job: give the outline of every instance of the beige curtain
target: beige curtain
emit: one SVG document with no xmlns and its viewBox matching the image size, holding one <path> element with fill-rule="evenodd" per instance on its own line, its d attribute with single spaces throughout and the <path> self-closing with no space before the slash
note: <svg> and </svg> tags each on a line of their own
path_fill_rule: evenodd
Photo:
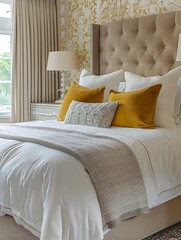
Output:
<svg viewBox="0 0 181 240">
<path fill-rule="evenodd" d="M 52 72 L 47 72 L 46 70 L 48 55 L 49 51 L 53 51 L 58 50 L 58 18 L 57 9 L 58 9 L 56 0 L 13 0 L 13 49 L 12 72 L 12 121 L 15 122 L 30 121 L 30 102 L 52 102 L 57 98 L 58 80 L 58 73 Z"/>
</svg>

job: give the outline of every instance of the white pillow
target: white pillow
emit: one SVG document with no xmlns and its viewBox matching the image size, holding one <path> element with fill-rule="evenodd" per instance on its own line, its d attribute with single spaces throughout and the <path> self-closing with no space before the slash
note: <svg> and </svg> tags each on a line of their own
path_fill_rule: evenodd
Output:
<svg viewBox="0 0 181 240">
<path fill-rule="evenodd" d="M 119 83 L 125 81 L 124 77 L 124 73 L 123 70 L 119 70 L 108 74 L 103 75 L 99 75 L 97 76 L 90 73 L 85 69 L 83 69 L 81 73 L 79 84 L 82 86 L 90 88 L 97 88 L 103 86 L 105 86 L 104 98 L 104 102 L 107 102 L 109 99 L 109 93 L 111 89 L 115 89 L 114 90 L 118 89 Z"/>
<path fill-rule="evenodd" d="M 125 92 L 126 90 L 126 82 L 120 82 L 119 84 L 118 91 L 121 92 Z"/>
<path fill-rule="evenodd" d="M 174 104 L 177 86 L 179 77 L 181 77 L 181 66 L 178 67 L 172 70 L 163 76 L 159 76 L 149 77 L 148 78 L 139 76 L 128 72 L 125 72 L 125 79 L 127 83 L 126 86 L 126 92 L 134 91 L 158 84 L 162 84 L 162 87 L 159 95 L 157 101 L 155 116 L 154 122 L 156 126 L 168 128 L 173 128 L 175 127 L 175 123 L 173 115 L 174 115 Z"/>
</svg>

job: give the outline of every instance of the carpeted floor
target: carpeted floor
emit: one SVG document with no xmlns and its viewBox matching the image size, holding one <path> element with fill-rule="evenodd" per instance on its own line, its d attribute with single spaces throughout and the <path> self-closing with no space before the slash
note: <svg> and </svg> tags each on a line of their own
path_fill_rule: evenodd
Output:
<svg viewBox="0 0 181 240">
<path fill-rule="evenodd" d="M 178 223 L 174 225 L 151 236 L 144 239 L 145 240 L 181 240 L 181 222 L 179 223 Z"/>
</svg>

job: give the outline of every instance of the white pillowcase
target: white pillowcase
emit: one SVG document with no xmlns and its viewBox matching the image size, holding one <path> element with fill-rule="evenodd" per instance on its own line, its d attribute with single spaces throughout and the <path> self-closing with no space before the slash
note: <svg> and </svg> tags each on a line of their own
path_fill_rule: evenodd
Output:
<svg viewBox="0 0 181 240">
<path fill-rule="evenodd" d="M 139 76 L 128 72 L 125 72 L 125 79 L 127 83 L 126 86 L 126 92 L 134 91 L 158 84 L 162 84 L 162 87 L 159 96 L 158 96 L 156 108 L 154 122 L 156 126 L 168 128 L 173 128 L 175 127 L 175 123 L 173 115 L 174 115 L 174 105 L 177 86 L 179 77 L 181 77 L 181 66 L 178 67 L 172 70 L 163 76 L 159 76 L 149 77 L 148 78 Z"/>
<path fill-rule="evenodd" d="M 118 89 L 119 83 L 125 81 L 124 77 L 124 73 L 123 70 L 119 70 L 108 74 L 103 75 L 99 75 L 97 76 L 90 73 L 85 69 L 83 69 L 81 73 L 79 84 L 82 86 L 90 88 L 97 88 L 103 86 L 105 86 L 104 98 L 104 102 L 107 102 L 109 99 L 109 93 L 111 89 Z"/>
<path fill-rule="evenodd" d="M 118 91 L 121 92 L 125 92 L 126 90 L 126 82 L 120 82 L 119 84 Z"/>
</svg>

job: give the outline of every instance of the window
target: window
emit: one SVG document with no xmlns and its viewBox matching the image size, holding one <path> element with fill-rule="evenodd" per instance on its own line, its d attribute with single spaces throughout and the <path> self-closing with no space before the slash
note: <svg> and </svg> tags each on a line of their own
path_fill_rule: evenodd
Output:
<svg viewBox="0 0 181 240">
<path fill-rule="evenodd" d="M 3 18 L 11 18 L 11 5 L 7 2 L 9 1 L 2 1 L 4 2 L 0 2 L 0 17 Z"/>
<path fill-rule="evenodd" d="M 12 37 L 11 22 L 11 4 L 10 0 L 0 0 L 0 119 L 5 118 L 10 118 L 11 104 L 11 61 L 12 57 L 11 50 L 11 41 Z"/>
</svg>

